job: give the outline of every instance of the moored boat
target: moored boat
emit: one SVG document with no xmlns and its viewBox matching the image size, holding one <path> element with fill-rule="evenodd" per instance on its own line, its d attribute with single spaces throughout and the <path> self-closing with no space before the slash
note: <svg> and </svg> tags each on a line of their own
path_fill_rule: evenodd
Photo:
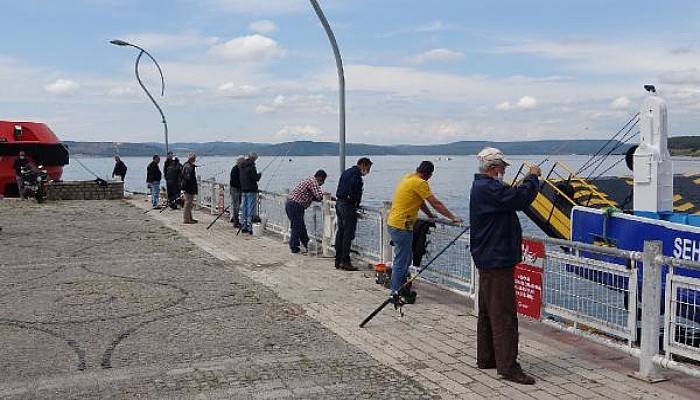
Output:
<svg viewBox="0 0 700 400">
<path fill-rule="evenodd" d="M 57 181 L 61 179 L 63 171 L 63 166 L 69 163 L 69 155 L 68 151 L 51 129 L 43 123 L 33 122 L 0 121 L 0 196 L 12 197 L 19 196 L 13 164 L 20 151 L 24 151 L 30 162 L 35 166 L 43 165 L 46 169 L 51 180 Z"/>
</svg>

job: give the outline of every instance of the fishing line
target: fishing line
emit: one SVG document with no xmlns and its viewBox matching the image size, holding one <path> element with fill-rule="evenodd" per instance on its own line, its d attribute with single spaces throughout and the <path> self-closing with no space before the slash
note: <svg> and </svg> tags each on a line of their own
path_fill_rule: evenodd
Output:
<svg viewBox="0 0 700 400">
<path fill-rule="evenodd" d="M 641 114 L 638 112 L 630 118 L 623 126 L 623 127 L 619 129 L 615 135 L 605 142 L 603 146 L 584 163 L 582 167 L 580 167 L 576 172 L 576 176 L 582 172 L 586 169 L 590 167 L 589 163 L 592 163 L 597 156 L 602 152 L 603 152 L 606 147 L 620 135 L 628 126 L 630 124 L 634 121 L 635 125 L 639 122 L 638 116 Z"/>
</svg>

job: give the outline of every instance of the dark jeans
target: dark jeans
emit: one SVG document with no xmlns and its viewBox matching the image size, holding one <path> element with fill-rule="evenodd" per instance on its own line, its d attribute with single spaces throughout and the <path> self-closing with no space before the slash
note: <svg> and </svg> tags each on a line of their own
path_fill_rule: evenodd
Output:
<svg viewBox="0 0 700 400">
<path fill-rule="evenodd" d="M 177 181 L 166 181 L 167 195 L 168 199 L 168 203 L 171 207 L 174 203 L 176 199 L 177 200 L 180 195 L 180 191 L 179 184 Z"/>
<path fill-rule="evenodd" d="M 339 262 L 350 262 L 350 251 L 352 242 L 355 237 L 357 222 L 357 208 L 353 205 L 345 201 L 339 201 L 336 203 L 337 225 L 337 231 L 335 241 L 335 259 Z"/>
<path fill-rule="evenodd" d="M 479 306 L 477 328 L 477 364 L 482 366 L 495 365 L 499 374 L 506 375 L 517 371 L 519 367 L 517 363 L 518 347 L 518 324 L 513 272 L 514 274 L 514 267 L 505 268 L 479 269 L 479 285 L 478 300 Z"/>
<path fill-rule="evenodd" d="M 304 247 L 308 247 L 309 239 L 304 219 L 305 211 L 304 207 L 299 203 L 292 201 L 287 201 L 285 208 L 288 217 L 291 223 L 291 233 L 289 242 L 289 246 L 292 251 L 299 251 L 300 242 Z"/>
</svg>

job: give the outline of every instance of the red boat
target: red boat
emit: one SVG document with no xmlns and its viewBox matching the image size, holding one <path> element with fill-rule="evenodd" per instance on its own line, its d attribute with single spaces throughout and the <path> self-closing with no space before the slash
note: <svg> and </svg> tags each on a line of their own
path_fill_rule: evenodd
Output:
<svg viewBox="0 0 700 400">
<path fill-rule="evenodd" d="M 46 169 L 51 180 L 60 180 L 63 172 L 63 166 L 69 163 L 69 155 L 68 151 L 53 132 L 44 123 L 0 121 L 0 196 L 14 197 L 18 196 L 18 192 L 13 164 L 20 151 L 24 151 L 29 161 L 36 166 L 43 165 Z"/>
</svg>

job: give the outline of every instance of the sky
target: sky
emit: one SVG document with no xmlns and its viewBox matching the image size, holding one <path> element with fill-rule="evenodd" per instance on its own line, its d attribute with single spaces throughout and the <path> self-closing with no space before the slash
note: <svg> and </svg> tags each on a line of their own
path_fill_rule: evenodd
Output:
<svg viewBox="0 0 700 400">
<path fill-rule="evenodd" d="M 511 0 L 507 1 L 417 0 L 319 0 L 337 36 L 345 67 L 347 95 L 347 141 L 377 144 L 426 144 L 470 140 L 496 141 L 611 137 L 639 108 L 646 95 L 643 84 L 656 84 L 659 94 L 669 102 L 670 135 L 696 135 L 700 127 L 700 1 Z M 163 139 L 162 121 L 134 78 L 137 49 L 109 45 L 111 39 L 122 39 L 145 48 L 160 62 L 165 78 L 165 94 L 161 98 L 159 75 L 146 57 L 140 63 L 140 75 L 159 101 L 168 121 L 171 142 L 239 141 L 278 142 L 293 140 L 336 141 L 338 136 L 338 96 L 335 64 L 328 40 L 309 2 L 305 0 L 0 0 L 4 28 L 0 38 L 0 119 L 43 121 L 64 140 L 123 142 L 157 142 Z"/>
</svg>

